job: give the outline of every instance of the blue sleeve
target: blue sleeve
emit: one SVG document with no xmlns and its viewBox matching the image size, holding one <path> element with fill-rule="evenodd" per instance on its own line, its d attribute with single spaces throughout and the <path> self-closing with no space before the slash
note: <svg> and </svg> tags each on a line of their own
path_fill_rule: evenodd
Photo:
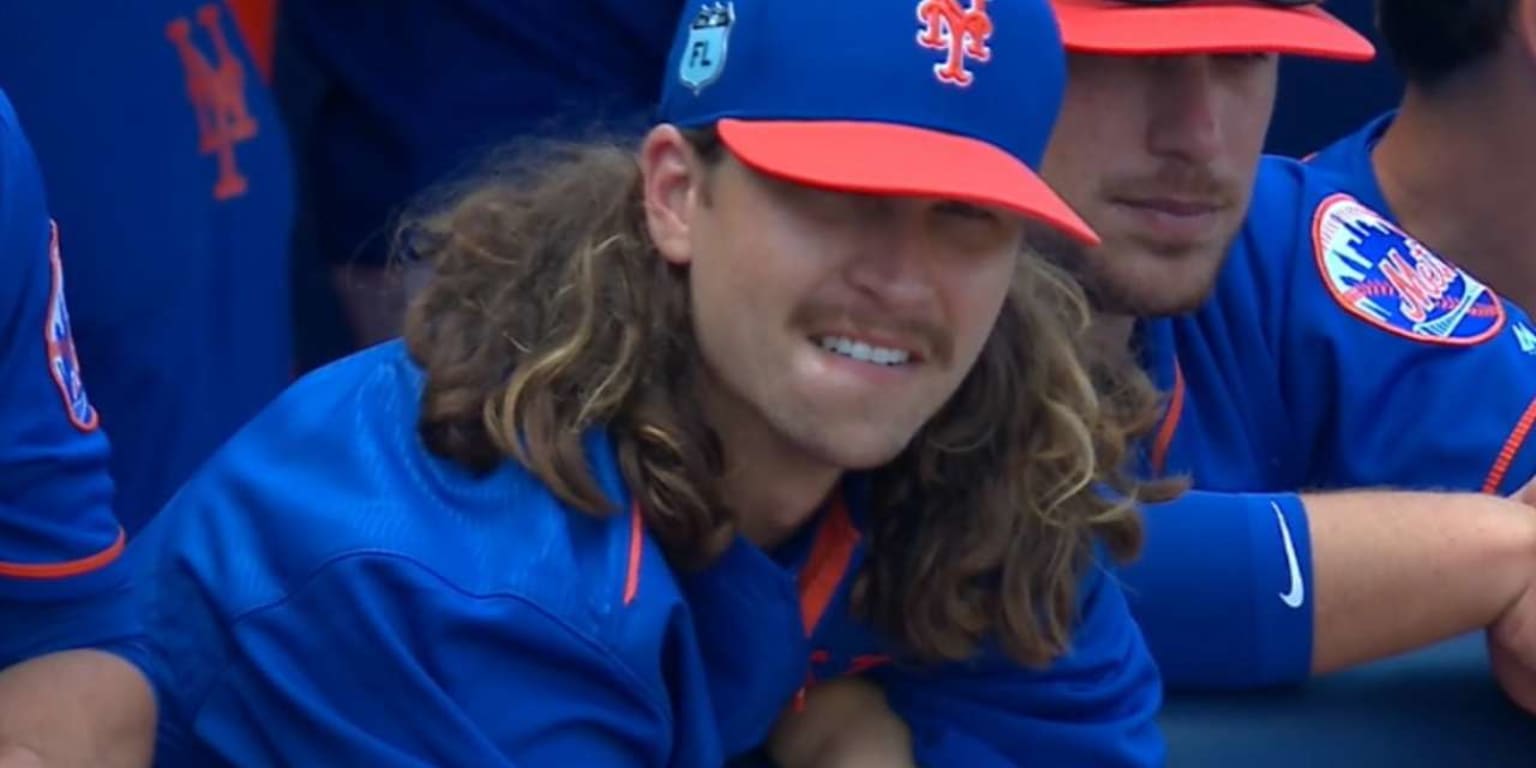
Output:
<svg viewBox="0 0 1536 768">
<path fill-rule="evenodd" d="M 586 635 L 516 595 L 467 594 L 415 562 L 392 555 L 356 555 L 335 561 L 281 600 L 238 617 L 226 629 L 201 594 L 208 584 L 172 567 L 155 575 L 149 674 L 162 694 L 160 761 L 166 765 L 242 764 L 329 765 L 623 766 L 653 765 L 655 745 L 669 741 L 669 719 L 644 695 L 636 679 Z"/>
<path fill-rule="evenodd" d="M 1307 454 L 1301 488 L 1389 486 L 1407 489 L 1454 489 L 1509 494 L 1536 474 L 1536 447 L 1529 438 L 1536 415 L 1536 328 L 1525 313 L 1397 227 L 1388 217 L 1339 192 L 1331 176 L 1290 161 L 1268 158 L 1262 171 L 1254 216 L 1237 253 L 1271 310 L 1261 317 L 1273 342 L 1282 396 L 1292 417 L 1289 431 L 1274 438 L 1288 439 Z"/>
<path fill-rule="evenodd" d="M 113 493 L 107 441 L 84 391 L 68 321 L 56 228 L 48 217 L 37 165 L 9 102 L 0 93 L 0 666 L 49 651 L 113 642 L 131 634 L 135 623 L 118 598 L 127 577 L 118 561 L 124 540 L 111 506 Z"/>
<path fill-rule="evenodd" d="M 1151 505 L 1145 510 L 1146 541 L 1142 556 L 1123 572 L 1126 596 L 1170 690 L 1237 690 L 1305 681 L 1310 674 L 1313 637 L 1312 567 L 1308 521 L 1300 497 L 1290 494 L 1226 494 L 1195 491 L 1165 504 Z"/>
<path fill-rule="evenodd" d="M 1027 765 L 1094 766 L 1162 766 L 1165 746 L 1155 721 L 1162 700 L 1158 670 L 1130 613 L 1114 572 L 1098 565 L 1084 581 L 1079 605 L 1081 612 L 1069 652 L 1044 669 L 1023 668 L 991 649 L 976 662 L 929 668 L 886 666 L 869 673 L 882 684 L 892 708 L 908 723 L 913 735 L 918 765 L 977 768 Z"/>
</svg>

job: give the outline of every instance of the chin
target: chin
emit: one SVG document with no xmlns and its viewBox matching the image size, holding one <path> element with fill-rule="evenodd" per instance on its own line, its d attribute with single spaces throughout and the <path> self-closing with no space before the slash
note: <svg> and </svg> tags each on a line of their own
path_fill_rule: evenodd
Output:
<svg viewBox="0 0 1536 768">
<path fill-rule="evenodd" d="M 1223 260 L 1219 255 L 1216 259 L 1190 258 L 1180 262 L 1137 255 L 1131 259 L 1146 260 L 1126 265 L 1129 269 L 1115 269 L 1086 284 L 1092 304 L 1100 311 L 1139 317 L 1156 317 L 1182 315 L 1199 309 L 1213 292 Z"/>
<path fill-rule="evenodd" d="M 1170 290 L 1148 291 L 1144 285 L 1118 290 L 1113 290 L 1095 297 L 1094 306 L 1102 311 L 1114 314 L 1142 318 L 1172 317 L 1188 314 L 1201 308 L 1210 295 L 1212 286 L 1208 284 L 1188 291 Z"/>
<path fill-rule="evenodd" d="M 839 434 L 834 431 L 829 433 L 824 432 L 809 449 L 829 464 L 847 471 L 863 471 L 875 469 L 890 463 L 906 449 L 911 440 L 911 434 L 902 439 L 887 433 L 877 434 Z"/>
</svg>

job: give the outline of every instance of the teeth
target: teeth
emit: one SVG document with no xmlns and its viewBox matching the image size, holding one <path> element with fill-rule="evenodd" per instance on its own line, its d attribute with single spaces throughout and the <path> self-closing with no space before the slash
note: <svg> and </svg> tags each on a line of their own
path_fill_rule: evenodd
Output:
<svg viewBox="0 0 1536 768">
<path fill-rule="evenodd" d="M 875 346 L 845 337 L 835 336 L 821 337 L 819 344 L 824 350 L 857 360 L 887 366 L 901 365 L 908 362 L 910 354 L 904 350 Z"/>
</svg>

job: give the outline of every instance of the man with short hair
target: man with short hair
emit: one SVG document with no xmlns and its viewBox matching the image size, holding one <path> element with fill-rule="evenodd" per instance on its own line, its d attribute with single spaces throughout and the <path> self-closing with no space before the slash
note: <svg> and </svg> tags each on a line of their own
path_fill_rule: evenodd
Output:
<svg viewBox="0 0 1536 768">
<path fill-rule="evenodd" d="M 1372 52 L 1365 40 L 1308 2 L 1126 2 L 1055 0 L 1069 56 L 1070 88 L 1045 163 L 1045 175 L 1103 236 L 1102 247 L 1044 244 L 1081 277 L 1097 309 L 1096 330 L 1108 346 L 1133 348 L 1170 395 L 1165 419 L 1147 453 L 1149 472 L 1187 475 L 1199 492 L 1147 511 L 1148 549 L 1126 576 L 1134 608 L 1171 688 L 1251 689 L 1292 682 L 1401 653 L 1483 627 L 1506 664 L 1499 677 L 1513 696 L 1536 665 L 1536 639 L 1523 629 L 1536 620 L 1536 513 L 1492 493 L 1513 494 L 1536 472 L 1536 448 L 1525 441 L 1536 391 L 1536 363 L 1516 341 L 1524 316 L 1479 283 L 1304 166 L 1275 157 L 1259 161 L 1276 82 L 1276 53 L 1362 59 Z M 1474 385 L 1474 397 L 1452 395 Z"/>
</svg>

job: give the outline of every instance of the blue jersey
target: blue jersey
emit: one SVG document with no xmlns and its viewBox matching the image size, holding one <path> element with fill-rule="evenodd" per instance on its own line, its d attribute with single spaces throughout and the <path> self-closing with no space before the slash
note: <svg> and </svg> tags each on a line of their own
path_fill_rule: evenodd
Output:
<svg viewBox="0 0 1536 768">
<path fill-rule="evenodd" d="M 1311 665 L 1312 583 L 1307 521 L 1296 491 L 1380 487 L 1512 493 L 1536 473 L 1536 452 L 1528 438 L 1536 416 L 1536 334 L 1528 317 L 1471 276 L 1409 237 L 1386 216 L 1343 190 L 1333 175 L 1291 160 L 1266 157 L 1261 166 L 1250 213 L 1208 302 L 1190 315 L 1142 322 L 1137 334 L 1147 367 L 1170 394 L 1168 411 L 1148 454 L 1152 469 L 1190 476 L 1199 493 L 1147 511 L 1148 547 L 1142 560 L 1126 574 L 1135 609 L 1170 687 L 1243 687 L 1306 679 Z"/>
<path fill-rule="evenodd" d="M 61 259 L 61 233 L 49 218 L 37 165 L 8 99 L 0 90 L 0 668 L 34 655 L 72 647 L 108 644 L 124 639 L 134 629 L 130 604 L 119 595 L 128 580 L 119 558 L 125 539 L 112 510 L 113 486 L 109 472 L 109 448 L 94 406 L 84 387 L 80 363 L 74 348 Z"/>
<path fill-rule="evenodd" d="M 79 352 L 104 429 L 112 439 L 119 514 L 130 534 L 155 512 L 203 459 L 291 379 L 287 257 L 293 191 L 282 127 L 225 6 L 208 0 L 52 1 L 0 3 L 0 84 L 10 93 L 37 151 L 55 215 L 68 241 L 65 271 L 77 309 L 74 319 Z"/>
<path fill-rule="evenodd" d="M 1372 151 L 1395 119 L 1396 111 L 1392 109 L 1368 121 L 1356 130 L 1306 159 L 1307 166 L 1329 175 L 1333 184 L 1392 219 L 1392 213 L 1379 184 L 1372 162 Z"/>
<path fill-rule="evenodd" d="M 538 136 L 559 138 L 616 133 L 638 135 L 646 129 L 659 94 L 656 73 L 662 71 L 683 0 L 392 0 L 361 7 L 336 0 L 310 0 L 285 4 L 282 22 L 311 68 L 299 76 L 313 93 L 310 105 L 296 107 L 304 164 L 310 170 L 305 182 L 319 229 L 314 246 L 334 263 L 384 263 L 392 214 L 426 187 L 474 166 L 496 144 Z"/>
<path fill-rule="evenodd" d="M 249 764 L 344 765 L 632 765 L 715 766 L 756 749 L 807 680 L 863 671 L 883 683 L 896 710 L 911 722 L 921 763 L 933 765 L 1157 765 L 1164 749 L 1154 718 L 1161 700 L 1157 674 L 1114 579 L 1094 569 L 1083 584 L 1080 624 L 1071 653 L 1044 670 L 1024 669 L 987 652 L 971 663 L 921 669 L 889 662 L 889 647 L 852 622 L 845 606 L 860 560 L 862 491 L 856 479 L 806 533 L 770 556 L 740 539 L 705 571 L 673 572 L 631 505 L 612 447 L 600 432 L 587 436 L 588 461 L 616 513 L 600 518 L 572 511 L 513 462 L 479 476 L 429 453 L 415 434 L 424 377 L 397 341 L 353 355 L 305 377 L 223 448 L 130 547 L 149 628 L 147 670 L 160 695 L 160 763 L 202 766 L 218 759 Z"/>
</svg>

